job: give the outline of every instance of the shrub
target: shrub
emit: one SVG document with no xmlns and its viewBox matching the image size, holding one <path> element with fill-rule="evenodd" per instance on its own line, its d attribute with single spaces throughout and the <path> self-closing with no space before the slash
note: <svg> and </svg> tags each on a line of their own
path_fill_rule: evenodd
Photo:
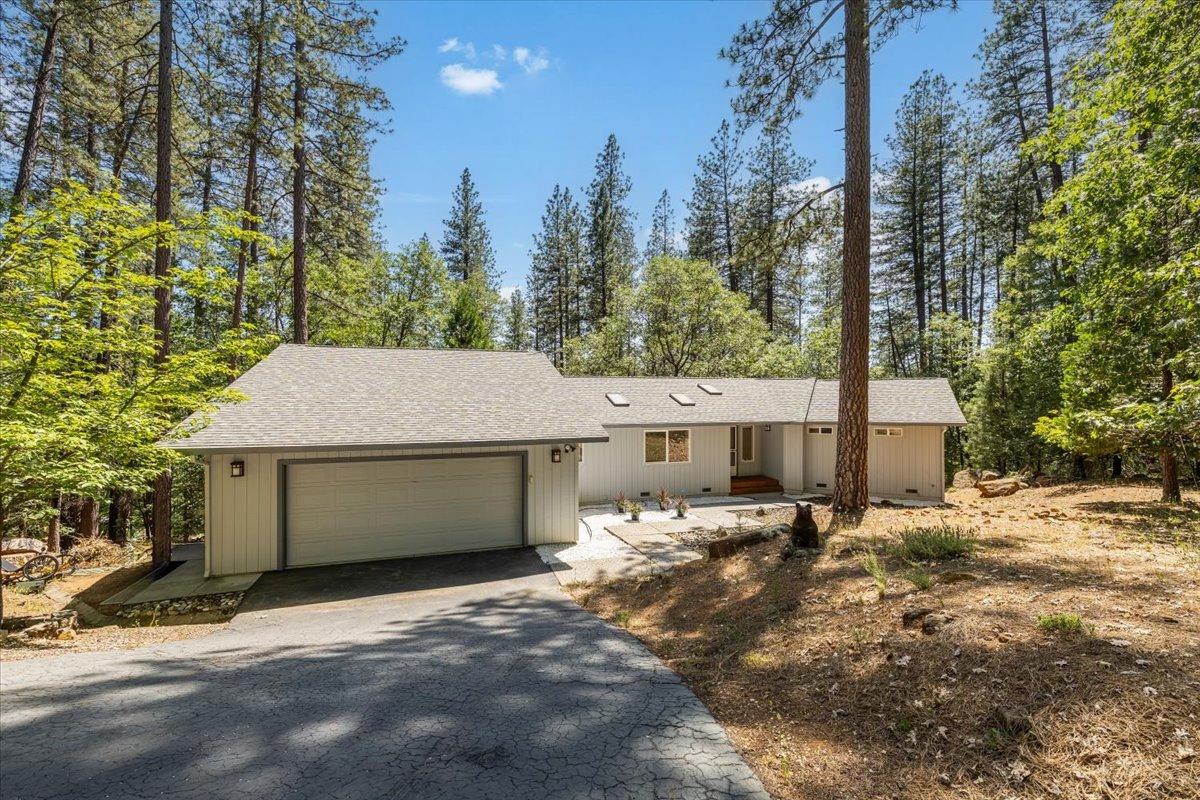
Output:
<svg viewBox="0 0 1200 800">
<path fill-rule="evenodd" d="M 886 569 L 874 551 L 868 551 L 863 557 L 861 562 L 864 568 L 873 579 L 875 584 L 878 596 L 882 599 L 885 595 L 888 582 L 888 574 Z"/>
<path fill-rule="evenodd" d="M 674 504 L 677 511 L 677 517 L 682 518 L 686 517 L 687 512 L 690 508 L 690 504 L 686 497 L 681 495 L 674 500 Z"/>
<path fill-rule="evenodd" d="M 660 487 L 656 495 L 656 499 L 658 503 L 660 510 L 665 511 L 671 509 L 672 498 L 666 487 Z"/>
<path fill-rule="evenodd" d="M 1082 619 L 1078 614 L 1066 613 L 1054 613 L 1039 616 L 1037 625 L 1043 632 L 1052 633 L 1077 634 L 1085 631 L 1085 626 Z"/>
<path fill-rule="evenodd" d="M 644 506 L 639 502 L 626 502 L 626 510 L 631 516 L 635 520 L 639 519 L 641 513 L 644 509 Z"/>
<path fill-rule="evenodd" d="M 908 561 L 925 562 L 945 560 L 966 556 L 970 554 L 976 546 L 976 535 L 974 529 L 963 526 L 942 525 L 938 526 L 924 526 L 902 531 L 900 535 L 901 540 L 900 555 Z"/>
<path fill-rule="evenodd" d="M 142 542 L 135 544 L 119 545 L 108 539 L 100 537 L 85 537 L 76 540 L 69 550 L 70 554 L 76 558 L 80 566 L 89 567 L 124 566 L 136 563 L 149 556 L 149 542 Z"/>
<path fill-rule="evenodd" d="M 613 617 L 613 622 L 618 626 L 624 628 L 628 628 L 631 618 L 631 612 L 624 610 L 618 610 Z"/>
<path fill-rule="evenodd" d="M 932 578 L 929 573 L 922 570 L 914 569 L 904 573 L 904 578 L 910 582 L 917 591 L 925 591 L 931 588 L 932 584 Z"/>
<path fill-rule="evenodd" d="M 623 491 L 617 493 L 614 498 L 614 503 L 618 512 L 622 513 L 626 512 L 630 503 L 628 498 Z"/>
</svg>

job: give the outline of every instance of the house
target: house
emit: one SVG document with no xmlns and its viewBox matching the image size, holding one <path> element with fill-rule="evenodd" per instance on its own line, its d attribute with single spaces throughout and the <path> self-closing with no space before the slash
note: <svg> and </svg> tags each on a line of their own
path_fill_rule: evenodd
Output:
<svg viewBox="0 0 1200 800">
<path fill-rule="evenodd" d="M 563 377 L 542 353 L 330 347 L 282 345 L 231 385 L 247 398 L 185 425 L 190 435 L 167 442 L 172 448 L 201 455 L 205 465 L 206 574 L 219 575 L 397 557 L 576 541 L 579 504 L 606 501 L 621 491 L 631 498 L 654 495 L 661 486 L 676 494 L 729 495 L 747 475 L 790 493 L 830 493 L 833 483 L 838 382 L 808 379 Z M 871 381 L 869 460 L 871 494 L 884 497 L 942 499 L 944 491 L 943 431 L 966 423 L 947 382 L 941 379 Z"/>
</svg>

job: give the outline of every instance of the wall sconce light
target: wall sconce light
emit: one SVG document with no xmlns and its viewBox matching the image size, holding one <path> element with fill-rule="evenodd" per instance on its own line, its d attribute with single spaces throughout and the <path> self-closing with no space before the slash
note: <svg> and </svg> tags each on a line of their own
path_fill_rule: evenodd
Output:
<svg viewBox="0 0 1200 800">
<path fill-rule="evenodd" d="M 241 460 L 235 460 L 230 463 L 230 476 L 234 478 L 244 477 L 245 472 L 245 463 Z"/>
<path fill-rule="evenodd" d="M 551 450 L 551 461 L 554 463 L 561 463 L 562 457 L 562 452 L 560 448 L 555 448 Z"/>
<path fill-rule="evenodd" d="M 764 428 L 767 432 L 771 431 L 771 426 L 769 425 L 765 425 Z"/>
</svg>

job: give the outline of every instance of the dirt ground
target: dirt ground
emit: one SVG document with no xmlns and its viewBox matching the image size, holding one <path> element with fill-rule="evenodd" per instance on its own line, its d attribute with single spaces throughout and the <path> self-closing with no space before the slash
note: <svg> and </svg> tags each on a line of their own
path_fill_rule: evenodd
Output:
<svg viewBox="0 0 1200 800">
<path fill-rule="evenodd" d="M 81 619 L 75 638 L 66 640 L 29 639 L 0 633 L 0 663 L 68 652 L 90 652 L 130 648 L 207 635 L 223 628 L 230 616 L 214 613 L 165 618 L 151 623 L 113 618 L 112 623 L 88 628 Z M 3 588 L 3 608 L 6 617 L 42 614 L 73 607 L 75 602 L 81 601 L 95 607 L 129 584 L 141 578 L 149 569 L 149 561 L 101 572 L 85 572 L 53 580 L 50 585 L 54 591 L 48 593 L 22 594 L 7 587 Z"/>
<path fill-rule="evenodd" d="M 665 575 L 580 588 L 576 599 L 587 608 L 629 629 L 681 675 L 712 711 L 777 798 L 1200 798 L 1200 493 L 1186 491 L 1183 505 L 1162 506 L 1155 485 L 1107 482 L 1033 488 L 1005 498 L 983 500 L 971 489 L 950 492 L 945 507 L 925 509 L 872 508 L 857 528 L 832 531 L 823 554 L 780 560 L 783 541 L 767 542 L 724 561 L 690 563 Z M 896 553 L 899 530 L 941 522 L 976 528 L 978 548 L 966 557 L 913 568 Z M 954 617 L 934 634 L 901 622 L 904 611 L 921 608 Z M 1039 629 L 1039 616 L 1078 614 L 1084 631 L 1057 634 Z M 882 599 L 862 563 L 867 550 L 874 551 L 890 573 Z M 932 576 L 932 587 L 921 592 L 906 577 L 914 569 Z M 815 515 L 826 533 L 832 516 L 823 506 Z"/>
</svg>

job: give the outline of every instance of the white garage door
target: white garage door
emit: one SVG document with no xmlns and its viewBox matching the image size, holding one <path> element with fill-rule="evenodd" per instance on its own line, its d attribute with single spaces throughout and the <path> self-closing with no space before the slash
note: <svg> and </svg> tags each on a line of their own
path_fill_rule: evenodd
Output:
<svg viewBox="0 0 1200 800">
<path fill-rule="evenodd" d="M 409 460 L 373 460 L 287 465 L 286 553 L 288 567 L 337 563 L 518 546 L 523 543 L 523 503 L 521 457 L 503 456 Z"/>
</svg>

